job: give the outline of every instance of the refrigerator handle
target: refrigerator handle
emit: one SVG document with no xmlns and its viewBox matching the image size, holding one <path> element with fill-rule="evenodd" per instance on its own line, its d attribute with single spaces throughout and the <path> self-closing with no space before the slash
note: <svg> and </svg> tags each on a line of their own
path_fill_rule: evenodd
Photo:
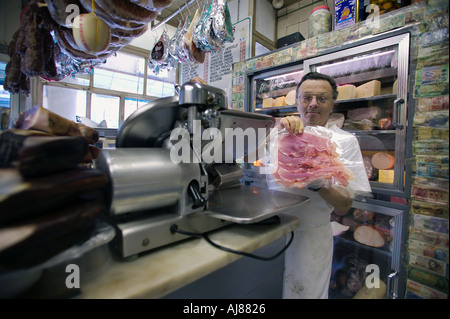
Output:
<svg viewBox="0 0 450 319">
<path fill-rule="evenodd" d="M 394 102 L 393 109 L 393 118 L 392 123 L 393 121 L 393 126 L 397 129 L 402 129 L 404 128 L 403 124 L 399 124 L 398 121 L 400 117 L 399 111 L 400 113 L 400 108 L 399 106 L 405 102 L 405 100 L 401 98 L 400 99 L 396 99 Z"/>
<path fill-rule="evenodd" d="M 393 292 L 391 292 L 392 281 L 396 278 L 398 277 L 398 272 L 397 270 L 393 270 L 393 272 L 387 276 L 387 281 L 386 298 L 389 299 L 396 299 L 397 297 L 397 295 Z"/>
</svg>

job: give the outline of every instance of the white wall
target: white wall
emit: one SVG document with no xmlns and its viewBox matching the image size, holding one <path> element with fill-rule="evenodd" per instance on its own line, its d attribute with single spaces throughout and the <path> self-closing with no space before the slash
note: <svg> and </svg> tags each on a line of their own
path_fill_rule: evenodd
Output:
<svg viewBox="0 0 450 319">
<path fill-rule="evenodd" d="M 277 11 L 278 22 L 277 31 L 277 37 L 280 38 L 299 31 L 306 40 L 308 37 L 308 21 L 312 11 L 316 6 L 326 5 L 330 8 L 330 12 L 334 15 L 334 0 L 305 0 Z"/>
<path fill-rule="evenodd" d="M 256 0 L 255 3 L 255 30 L 263 35 L 272 41 L 276 41 L 275 25 L 276 23 L 275 10 L 269 2 L 264 0 Z"/>
</svg>

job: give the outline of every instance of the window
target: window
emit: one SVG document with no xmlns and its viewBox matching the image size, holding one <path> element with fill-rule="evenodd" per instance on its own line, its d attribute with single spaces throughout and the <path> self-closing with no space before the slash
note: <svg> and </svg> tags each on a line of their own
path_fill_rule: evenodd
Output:
<svg viewBox="0 0 450 319">
<path fill-rule="evenodd" d="M 4 86 L 4 81 L 6 76 L 6 72 L 5 71 L 7 63 L 5 62 L 0 62 L 0 86 L 1 84 L 0 91 L 0 108 L 9 108 L 10 106 L 10 93 L 4 89 L 3 84 Z"/>
<path fill-rule="evenodd" d="M 106 123 L 106 127 L 113 128 L 119 128 L 119 113 L 120 99 L 121 98 L 107 95 L 92 94 L 92 99 L 91 114 L 90 119 L 98 123 L 105 121 Z"/>
<path fill-rule="evenodd" d="M 169 71 L 165 70 L 156 75 L 148 68 L 148 52 L 136 52 L 129 48 L 125 49 L 108 58 L 106 62 L 95 67 L 91 74 L 80 74 L 66 78 L 58 82 L 41 81 L 43 88 L 43 106 L 62 116 L 74 121 L 78 118 L 87 118 L 103 126 L 106 122 L 107 128 L 119 128 L 124 120 L 139 108 L 155 99 L 175 95 L 174 87 L 176 75 L 176 70 Z"/>
<path fill-rule="evenodd" d="M 10 104 L 10 93 L 4 89 L 3 84 L 4 86 L 4 82 L 6 75 L 5 71 L 7 63 L 5 62 L 1 62 L 0 60 L 0 131 L 1 129 L 5 129 L 8 127 L 8 123 Z"/>
</svg>

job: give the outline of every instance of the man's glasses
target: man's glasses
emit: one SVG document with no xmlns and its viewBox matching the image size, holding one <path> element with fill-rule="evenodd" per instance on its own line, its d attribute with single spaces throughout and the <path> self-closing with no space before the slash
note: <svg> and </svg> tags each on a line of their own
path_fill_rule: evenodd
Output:
<svg viewBox="0 0 450 319">
<path fill-rule="evenodd" d="M 306 94 L 298 97 L 299 101 L 304 104 L 310 104 L 313 99 L 313 97 L 316 97 L 316 101 L 320 104 L 324 104 L 329 102 L 331 99 L 331 97 L 324 95 L 315 96 L 317 95 L 310 95 Z"/>
</svg>

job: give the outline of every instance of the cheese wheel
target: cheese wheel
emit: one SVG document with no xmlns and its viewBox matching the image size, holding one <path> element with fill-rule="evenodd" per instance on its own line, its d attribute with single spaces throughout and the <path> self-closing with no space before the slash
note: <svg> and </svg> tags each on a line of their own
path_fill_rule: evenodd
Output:
<svg viewBox="0 0 450 319">
<path fill-rule="evenodd" d="M 381 82 L 377 80 L 373 80 L 357 87 L 356 88 L 356 98 L 360 98 L 369 97 L 380 95 L 381 87 Z"/>
<path fill-rule="evenodd" d="M 349 84 L 340 86 L 337 87 L 338 93 L 337 101 L 338 100 L 342 100 L 355 98 L 356 96 L 356 86 Z"/>
<path fill-rule="evenodd" d="M 287 93 L 285 101 L 286 103 L 286 105 L 295 105 L 296 103 L 296 90 L 292 90 Z"/>
<path fill-rule="evenodd" d="M 385 152 L 378 152 L 373 155 L 371 161 L 373 166 L 378 169 L 381 170 L 386 170 L 394 168 L 395 164 L 395 157 Z"/>
<path fill-rule="evenodd" d="M 386 243 L 386 239 L 384 234 L 376 229 L 375 227 L 367 225 L 361 225 L 356 228 L 354 232 L 354 239 L 358 242 L 365 245 L 372 247 L 383 247 Z"/>
<path fill-rule="evenodd" d="M 76 43 L 79 49 L 87 53 L 100 53 L 105 52 L 108 48 L 111 41 L 111 31 L 108 25 L 103 20 L 99 18 L 93 13 L 88 13 L 86 14 L 81 14 L 75 17 L 73 24 L 73 35 Z"/>
</svg>

